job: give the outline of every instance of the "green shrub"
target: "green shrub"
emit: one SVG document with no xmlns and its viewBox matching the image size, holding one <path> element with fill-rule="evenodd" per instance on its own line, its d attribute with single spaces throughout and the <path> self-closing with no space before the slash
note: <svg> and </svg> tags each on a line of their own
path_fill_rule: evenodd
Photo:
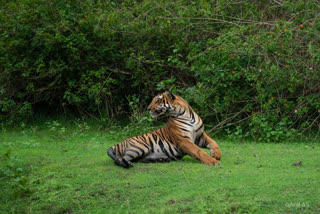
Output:
<svg viewBox="0 0 320 214">
<path fill-rule="evenodd" d="M 1 1 L 0 18 L 1 27 L 0 58 L 0 120 L 5 121 L 18 121 L 33 113 L 48 108 L 50 113 L 57 112 L 69 112 L 113 118 L 132 114 L 131 119 L 135 120 L 146 119 L 141 112 L 157 91 L 170 88 L 185 97 L 210 127 L 212 131 L 226 131 L 221 133 L 246 137 L 251 136 L 261 140 L 278 141 L 319 127 L 320 109 L 319 84 L 320 80 L 319 19 L 317 9 L 317 1 L 258 1 L 168 1 L 131 0 L 115 1 L 58 1 L 27 0 L 23 1 Z"/>
</svg>

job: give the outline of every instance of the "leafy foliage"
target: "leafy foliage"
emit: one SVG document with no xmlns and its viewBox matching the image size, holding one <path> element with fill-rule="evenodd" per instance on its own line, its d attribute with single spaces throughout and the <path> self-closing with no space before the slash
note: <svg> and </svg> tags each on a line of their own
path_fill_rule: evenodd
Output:
<svg viewBox="0 0 320 214">
<path fill-rule="evenodd" d="M 2 1 L 0 12 L 1 31 L 0 54 L 0 119 L 12 123 L 28 117 L 33 113 L 45 109 L 49 112 L 70 112 L 114 118 L 130 113 L 132 120 L 149 120 L 141 113 L 152 97 L 159 90 L 170 89 L 186 98 L 213 131 L 244 137 L 251 136 L 259 140 L 278 141 L 320 127 L 320 76 L 319 67 L 320 57 L 319 44 L 319 5 L 316 0 L 306 1 L 218 1 L 151 1 L 147 0 L 137 1 L 130 0 L 116 1 L 57 1 L 25 0 L 23 1 Z"/>
</svg>

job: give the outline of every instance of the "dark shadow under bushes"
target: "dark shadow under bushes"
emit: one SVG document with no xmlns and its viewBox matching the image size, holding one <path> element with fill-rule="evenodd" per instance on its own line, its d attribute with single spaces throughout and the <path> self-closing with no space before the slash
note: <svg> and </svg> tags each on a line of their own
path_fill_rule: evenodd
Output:
<svg viewBox="0 0 320 214">
<path fill-rule="evenodd" d="M 24 119 L 28 115 L 32 114 L 38 106 L 54 106 L 52 113 L 73 111 L 82 114 L 114 118 L 130 113 L 139 118 L 152 96 L 160 90 L 169 88 L 186 98 L 213 131 L 240 137 L 253 137 L 258 140 L 279 141 L 315 130 L 319 131 L 320 119 L 320 78 L 319 65 L 320 59 L 319 42 L 319 5 L 317 1 L 184 1 L 88 1 L 79 3 L 78 1 L 41 1 L 32 0 L 19 2 L 1 1 L 0 86 L 0 119 L 6 123 Z"/>
</svg>

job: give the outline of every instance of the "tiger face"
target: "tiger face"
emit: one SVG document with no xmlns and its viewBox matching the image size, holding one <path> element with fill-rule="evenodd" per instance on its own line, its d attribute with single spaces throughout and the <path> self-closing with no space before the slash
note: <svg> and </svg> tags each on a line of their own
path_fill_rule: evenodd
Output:
<svg viewBox="0 0 320 214">
<path fill-rule="evenodd" d="M 149 112 L 152 118 L 156 118 L 160 116 L 161 115 L 169 114 L 170 115 L 175 108 L 174 107 L 174 100 L 177 98 L 171 92 L 167 91 L 154 97 L 147 109 Z"/>
</svg>

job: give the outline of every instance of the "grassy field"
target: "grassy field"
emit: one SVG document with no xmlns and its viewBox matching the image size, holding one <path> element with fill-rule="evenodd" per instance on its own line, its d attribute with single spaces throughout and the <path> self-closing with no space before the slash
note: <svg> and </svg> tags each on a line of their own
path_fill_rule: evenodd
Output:
<svg viewBox="0 0 320 214">
<path fill-rule="evenodd" d="M 221 139 L 217 140 L 223 153 L 221 166 L 206 166 L 188 156 L 177 162 L 148 164 L 136 163 L 133 168 L 125 169 L 116 166 L 106 154 L 106 149 L 111 146 L 132 135 L 145 132 L 147 128 L 131 127 L 123 128 L 114 126 L 108 127 L 89 125 L 82 120 L 78 120 L 65 126 L 63 122 L 52 121 L 42 125 L 24 126 L 16 130 L 4 129 L 0 130 L 0 144 L 1 166 L 0 170 L 1 192 L 0 213 L 7 213 L 320 213 L 320 151 L 318 143 L 273 143 L 238 142 Z M 302 160 L 302 166 L 291 165 Z"/>
</svg>

